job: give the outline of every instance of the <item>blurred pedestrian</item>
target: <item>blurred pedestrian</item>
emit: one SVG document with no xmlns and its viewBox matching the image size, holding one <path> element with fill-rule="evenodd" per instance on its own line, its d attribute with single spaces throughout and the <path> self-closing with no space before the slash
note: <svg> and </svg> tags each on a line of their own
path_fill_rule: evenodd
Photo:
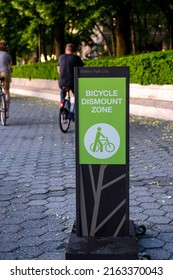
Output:
<svg viewBox="0 0 173 280">
<path fill-rule="evenodd" d="M 9 117 L 10 101 L 10 84 L 11 80 L 12 66 L 12 62 L 10 54 L 8 53 L 6 49 L 7 49 L 7 45 L 5 41 L 3 40 L 1 40 L 0 43 L 0 76 L 5 78 L 4 82 L 3 83 L 4 90 L 6 103 L 6 109 L 7 111 L 6 116 Z"/>
</svg>

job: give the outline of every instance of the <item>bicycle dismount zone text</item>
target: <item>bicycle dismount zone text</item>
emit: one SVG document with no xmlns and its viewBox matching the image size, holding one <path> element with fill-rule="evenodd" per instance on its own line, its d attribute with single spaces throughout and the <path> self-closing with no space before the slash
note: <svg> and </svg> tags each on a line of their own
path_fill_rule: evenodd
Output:
<svg viewBox="0 0 173 280">
<path fill-rule="evenodd" d="M 81 103 L 83 105 L 97 105 L 91 107 L 91 113 L 112 113 L 112 105 L 121 105 L 123 99 L 119 97 L 118 96 L 118 91 L 116 90 L 109 90 L 105 89 L 107 90 L 86 90 L 86 94 L 85 92 L 86 98 L 82 98 Z M 96 97 L 98 98 L 93 98 Z M 109 98 L 106 98 L 107 97 Z"/>
</svg>

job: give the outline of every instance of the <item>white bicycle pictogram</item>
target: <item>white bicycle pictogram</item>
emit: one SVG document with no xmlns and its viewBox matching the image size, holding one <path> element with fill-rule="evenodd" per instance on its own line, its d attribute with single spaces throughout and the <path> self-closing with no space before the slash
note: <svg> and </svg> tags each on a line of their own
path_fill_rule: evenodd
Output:
<svg viewBox="0 0 173 280">
<path fill-rule="evenodd" d="M 85 148 L 88 153 L 93 157 L 96 159 L 107 159 L 112 157 L 116 154 L 119 149 L 120 145 L 120 138 L 119 134 L 116 129 L 112 126 L 106 123 L 97 123 L 90 127 L 89 127 L 85 134 L 84 141 Z"/>
</svg>

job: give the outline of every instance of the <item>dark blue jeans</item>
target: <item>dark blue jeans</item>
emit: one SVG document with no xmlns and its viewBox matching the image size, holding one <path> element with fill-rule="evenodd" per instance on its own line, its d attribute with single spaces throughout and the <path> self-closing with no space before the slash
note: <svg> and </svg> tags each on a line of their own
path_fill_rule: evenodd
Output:
<svg viewBox="0 0 173 280">
<path fill-rule="evenodd" d="M 61 88 L 60 95 L 60 101 L 63 101 L 65 99 L 66 95 L 66 91 L 62 89 Z"/>
<path fill-rule="evenodd" d="M 67 92 L 65 90 L 61 89 L 60 94 L 60 102 L 64 100 L 66 98 L 66 94 Z M 72 111 L 71 111 L 74 115 L 75 107 L 76 106 L 72 106 Z M 73 94 L 74 94 L 73 91 L 74 90 L 71 90 Z M 69 110 L 70 112 L 70 107 Z"/>
<path fill-rule="evenodd" d="M 60 94 L 60 101 L 63 101 L 66 97 L 66 89 L 65 91 L 62 87 L 61 89 Z M 74 95 L 74 89 L 75 88 L 71 87 L 69 89 Z"/>
</svg>

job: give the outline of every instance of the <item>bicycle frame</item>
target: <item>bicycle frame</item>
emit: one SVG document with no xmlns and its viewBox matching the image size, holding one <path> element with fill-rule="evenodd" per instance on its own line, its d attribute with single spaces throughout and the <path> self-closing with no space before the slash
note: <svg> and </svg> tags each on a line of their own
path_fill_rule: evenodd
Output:
<svg viewBox="0 0 173 280">
<path fill-rule="evenodd" d="M 101 138 L 100 141 L 104 144 L 102 145 L 107 145 L 105 144 L 109 143 L 108 138 L 106 136 L 105 138 Z"/>
<path fill-rule="evenodd" d="M 59 124 L 61 131 L 65 133 L 66 132 L 67 132 L 70 126 L 71 119 L 72 120 L 74 120 L 74 114 L 73 110 L 71 113 L 71 108 L 70 93 L 69 89 L 66 90 L 67 94 L 67 98 L 66 98 L 60 102 L 59 120 Z"/>
</svg>

